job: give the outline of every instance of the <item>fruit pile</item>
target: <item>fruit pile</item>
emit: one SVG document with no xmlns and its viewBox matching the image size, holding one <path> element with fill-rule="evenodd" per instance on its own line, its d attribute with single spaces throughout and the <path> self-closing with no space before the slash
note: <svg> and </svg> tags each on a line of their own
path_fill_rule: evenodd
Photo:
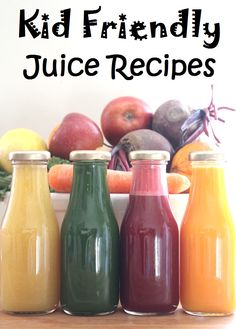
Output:
<svg viewBox="0 0 236 329">
<path fill-rule="evenodd" d="M 143 100 L 133 97 L 120 97 L 110 101 L 102 111 L 100 127 L 90 118 L 80 113 L 70 113 L 65 116 L 60 124 L 53 128 L 49 135 L 48 145 L 37 133 L 31 130 L 19 128 L 8 131 L 0 138 L 0 191 L 5 192 L 9 187 L 9 182 L 11 178 L 12 166 L 8 159 L 9 153 L 13 151 L 26 150 L 49 150 L 52 156 L 52 160 L 49 164 L 49 183 L 51 188 L 58 192 L 69 192 L 72 175 L 71 167 L 65 174 L 65 169 L 72 165 L 68 161 L 70 152 L 74 150 L 93 150 L 102 148 L 111 151 L 112 158 L 109 164 L 108 185 L 116 187 L 109 190 L 114 193 L 127 193 L 131 174 L 125 175 L 124 171 L 130 171 L 129 152 L 133 150 L 164 150 L 170 152 L 171 160 L 168 169 L 169 174 L 168 180 L 171 193 L 178 193 L 188 190 L 191 177 L 191 168 L 188 158 L 189 152 L 200 150 L 210 150 L 215 148 L 218 141 L 213 133 L 213 138 L 209 137 L 208 127 L 211 120 L 219 119 L 216 114 L 216 110 L 212 102 L 209 107 L 203 110 L 194 110 L 178 100 L 169 100 L 159 106 L 154 113 Z M 67 176 L 67 186 L 63 189 L 65 182 Z M 123 175 L 119 172 L 123 170 Z M 67 162 L 67 166 L 63 167 Z M 59 187 L 57 183 L 59 179 Z"/>
<path fill-rule="evenodd" d="M 112 159 L 109 165 L 109 169 L 123 170 L 125 171 L 130 169 L 130 165 L 128 157 L 130 151 L 142 149 L 167 150 L 171 156 L 170 166 L 168 166 L 168 171 L 172 173 L 185 174 L 190 180 L 191 176 L 191 168 L 188 156 L 191 151 L 214 149 L 216 146 L 212 138 L 202 138 L 203 135 L 208 136 L 209 132 L 201 128 L 204 127 L 208 109 L 197 111 L 177 100 L 169 100 L 159 106 L 155 112 L 153 113 L 148 105 L 141 100 L 131 97 L 122 97 L 111 101 L 105 108 L 102 113 L 101 120 L 101 125 L 103 133 L 106 139 L 112 145 Z"/>
</svg>

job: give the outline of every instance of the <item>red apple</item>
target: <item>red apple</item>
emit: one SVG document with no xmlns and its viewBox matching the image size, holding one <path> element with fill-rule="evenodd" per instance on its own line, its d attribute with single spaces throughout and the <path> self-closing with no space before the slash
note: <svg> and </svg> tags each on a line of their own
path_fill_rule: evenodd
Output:
<svg viewBox="0 0 236 329">
<path fill-rule="evenodd" d="M 82 114 L 78 113 L 70 113 L 66 115 L 60 125 L 55 129 L 50 137 L 49 144 L 49 150 L 53 156 L 57 156 L 66 159 L 68 159 L 71 151 L 76 150 L 94 150 L 99 147 L 103 146 L 103 136 L 101 130 L 95 122 L 86 116 Z"/>
<path fill-rule="evenodd" d="M 125 96 L 114 99 L 107 104 L 102 113 L 101 118 L 101 126 L 104 136 L 108 142 L 112 145 L 116 145 L 122 136 L 134 130 L 141 129 L 150 128 L 153 114 L 149 106 L 145 102 L 140 99 L 133 97 L 129 96 Z"/>
</svg>

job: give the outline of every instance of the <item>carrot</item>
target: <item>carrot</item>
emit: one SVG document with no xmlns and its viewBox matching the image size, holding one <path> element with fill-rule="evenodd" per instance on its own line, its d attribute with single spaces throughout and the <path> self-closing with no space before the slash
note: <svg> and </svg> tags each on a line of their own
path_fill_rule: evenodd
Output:
<svg viewBox="0 0 236 329">
<path fill-rule="evenodd" d="M 188 190 L 190 186 L 190 181 L 188 177 L 182 174 L 176 173 L 167 173 L 167 178 L 168 190 L 169 194 L 178 194 L 184 192 Z"/>
<path fill-rule="evenodd" d="M 71 191 L 73 175 L 73 165 L 69 164 L 57 164 L 53 166 L 49 169 L 48 177 L 49 185 L 51 189 L 57 192 L 61 192 L 68 193 Z M 110 193 L 129 193 L 131 183 L 132 173 L 130 172 L 126 172 L 107 169 L 107 178 L 108 188 Z"/>
<path fill-rule="evenodd" d="M 130 171 L 121 171 L 109 169 L 107 171 L 107 180 L 108 188 L 110 193 L 129 193 L 131 185 L 132 176 L 132 172 Z"/>
<path fill-rule="evenodd" d="M 69 164 L 56 164 L 50 168 L 48 175 L 49 184 L 50 188 L 57 192 L 69 193 L 71 190 L 73 174 L 73 165 Z M 110 193 L 129 193 L 131 185 L 132 177 L 132 171 L 121 171 L 109 169 L 107 171 L 107 178 L 108 188 Z M 181 193 L 187 190 L 190 186 L 190 180 L 185 176 L 181 174 L 175 173 L 168 173 L 167 178 L 168 190 L 170 194 L 176 194 Z"/>
<path fill-rule="evenodd" d="M 129 193 L 131 185 L 132 177 L 132 172 L 130 171 L 121 171 L 108 169 L 107 172 L 107 178 L 108 188 L 111 194 L 112 193 Z M 167 182 L 168 190 L 169 194 L 178 194 L 188 190 L 190 186 L 190 182 L 189 178 L 184 175 L 177 173 L 167 173 Z"/>
<path fill-rule="evenodd" d="M 53 166 L 49 169 L 48 175 L 48 179 L 50 188 L 56 192 L 61 192 L 68 193 L 71 191 L 73 174 L 73 165 L 71 164 L 57 164 Z"/>
</svg>

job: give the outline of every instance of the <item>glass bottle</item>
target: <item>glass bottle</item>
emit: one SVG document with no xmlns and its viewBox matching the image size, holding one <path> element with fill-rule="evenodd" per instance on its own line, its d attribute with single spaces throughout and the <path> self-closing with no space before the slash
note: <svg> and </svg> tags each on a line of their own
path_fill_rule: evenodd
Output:
<svg viewBox="0 0 236 329">
<path fill-rule="evenodd" d="M 61 272 L 62 276 L 61 293 L 61 303 L 63 311 L 68 314 L 75 315 L 84 315 L 107 314 L 114 312 L 118 304 L 119 282 L 118 264 L 119 262 L 119 228 L 115 217 L 113 211 L 107 187 L 106 180 L 107 163 L 110 159 L 110 153 L 102 151 L 72 151 L 70 157 L 74 164 L 74 168 L 72 188 L 68 207 L 62 224 L 61 235 L 61 241 L 62 263 Z"/>
<path fill-rule="evenodd" d="M 225 169 L 223 153 L 212 151 L 204 151 L 190 153 L 190 159 L 192 163 L 192 185 L 190 191 L 189 200 L 184 218 L 181 226 L 180 245 L 181 254 L 180 273 L 180 293 L 182 306 L 185 311 L 193 315 L 209 316 L 214 315 L 225 315 L 233 313 L 235 308 L 236 294 L 236 241 L 235 224 L 228 205 L 224 174 Z"/>
<path fill-rule="evenodd" d="M 132 151 L 130 155 L 132 166 L 133 178 L 128 206 L 121 227 L 121 289 L 120 294 L 121 304 L 125 312 L 136 315 L 149 315 L 175 312 L 179 302 L 179 280 L 178 227 L 171 211 L 169 202 L 166 175 L 166 164 L 169 159 L 169 153 L 164 151 Z"/>
<path fill-rule="evenodd" d="M 9 157 L 13 165 L 13 177 L 9 201 L 0 231 L 1 245 L 1 307 L 3 311 L 18 314 L 46 314 L 54 311 L 57 307 L 59 300 L 59 290 L 60 286 L 59 279 L 59 229 L 55 213 L 54 212 L 50 196 L 47 175 L 47 162 L 50 157 L 50 153 L 46 151 L 24 151 L 10 153 Z"/>
</svg>

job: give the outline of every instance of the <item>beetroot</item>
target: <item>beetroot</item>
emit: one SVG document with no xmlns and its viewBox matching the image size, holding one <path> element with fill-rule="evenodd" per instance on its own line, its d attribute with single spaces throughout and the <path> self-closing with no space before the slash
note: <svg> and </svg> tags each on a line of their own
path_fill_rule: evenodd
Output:
<svg viewBox="0 0 236 329">
<path fill-rule="evenodd" d="M 177 100 L 169 100 L 158 107 L 156 111 L 153 116 L 152 129 L 157 132 L 158 132 L 168 139 L 175 148 L 179 146 L 181 139 L 182 132 L 181 127 L 186 120 L 191 114 L 191 107 L 184 105 L 181 101 Z"/>
<path fill-rule="evenodd" d="M 208 107 L 203 109 L 195 110 L 192 113 L 186 120 L 183 124 L 181 128 L 182 135 L 181 140 L 179 147 L 180 147 L 195 140 L 201 136 L 202 133 L 209 137 L 210 137 L 210 133 L 216 145 L 220 145 L 220 141 L 217 136 L 213 128 L 212 121 L 219 121 L 224 123 L 226 121 L 219 116 L 219 110 L 227 110 L 234 111 L 236 110 L 229 107 L 223 106 L 218 108 L 214 105 L 213 101 L 213 97 Z"/>
<path fill-rule="evenodd" d="M 129 152 L 136 150 L 161 150 L 168 151 L 172 156 L 174 150 L 171 144 L 165 137 L 158 133 L 152 130 L 148 129 L 139 129 L 128 133 L 122 137 L 117 145 L 113 148 L 112 153 L 112 158 L 110 162 L 108 167 L 111 169 L 115 169 L 122 170 L 126 171 L 130 169 L 130 164 L 128 158 Z"/>
</svg>

